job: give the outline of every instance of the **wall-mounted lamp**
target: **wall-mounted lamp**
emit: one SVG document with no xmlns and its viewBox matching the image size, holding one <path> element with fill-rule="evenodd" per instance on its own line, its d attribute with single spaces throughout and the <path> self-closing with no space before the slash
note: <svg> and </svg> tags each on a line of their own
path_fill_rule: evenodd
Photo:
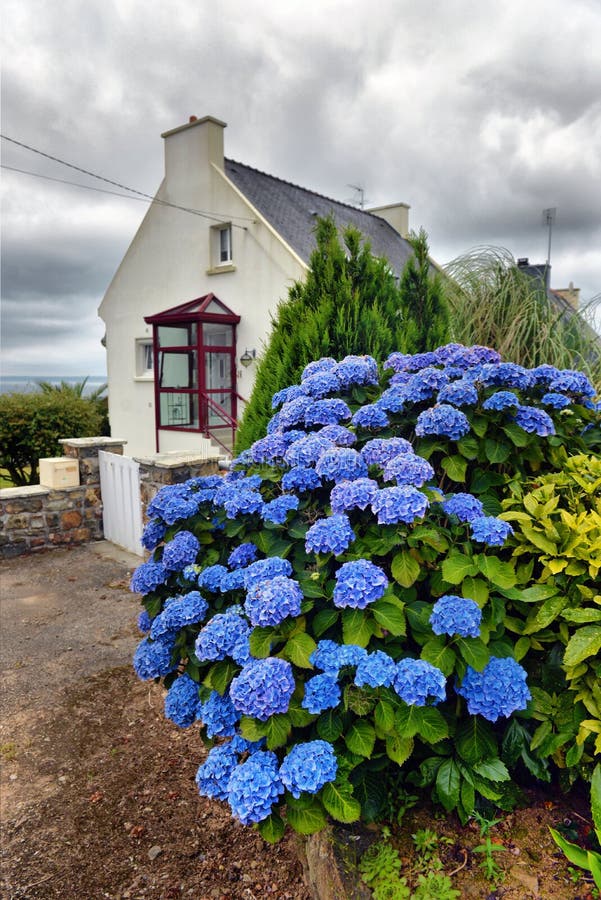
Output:
<svg viewBox="0 0 601 900">
<path fill-rule="evenodd" d="M 256 350 L 254 349 L 250 350 L 246 349 L 239 359 L 240 363 L 246 368 L 252 364 L 256 357 Z"/>
</svg>

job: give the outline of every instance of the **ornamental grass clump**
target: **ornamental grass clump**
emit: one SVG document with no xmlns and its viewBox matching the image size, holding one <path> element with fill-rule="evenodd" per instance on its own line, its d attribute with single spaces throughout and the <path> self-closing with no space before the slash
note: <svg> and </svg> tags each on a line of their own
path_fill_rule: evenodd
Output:
<svg viewBox="0 0 601 900">
<path fill-rule="evenodd" d="M 572 780 L 590 774 L 601 731 L 601 611 L 598 590 L 601 522 L 600 417 L 590 383 L 579 373 L 543 365 L 531 370 L 502 361 L 493 349 L 450 344 L 423 354 L 391 353 L 381 373 L 371 357 L 320 360 L 306 367 L 300 383 L 275 394 L 268 432 L 233 462 L 229 473 L 162 488 L 151 503 L 143 542 L 153 551 L 132 577 L 132 589 L 143 595 L 139 627 L 144 634 L 133 663 L 139 678 L 164 680 L 166 715 L 181 728 L 197 725 L 209 752 L 195 778 L 201 794 L 226 802 L 242 824 L 257 824 L 265 840 L 279 840 L 287 824 L 304 835 L 323 829 L 328 816 L 342 823 L 375 820 L 391 807 L 390 786 L 402 780 L 467 820 L 481 797 L 507 805 L 524 776 L 548 780 L 555 768 Z M 585 555 L 579 550 L 578 533 L 588 546 Z"/>
</svg>

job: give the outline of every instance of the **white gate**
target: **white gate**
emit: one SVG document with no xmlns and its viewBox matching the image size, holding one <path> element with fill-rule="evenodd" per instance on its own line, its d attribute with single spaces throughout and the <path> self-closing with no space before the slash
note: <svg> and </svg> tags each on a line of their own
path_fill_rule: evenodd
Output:
<svg viewBox="0 0 601 900">
<path fill-rule="evenodd" d="M 142 529 L 142 517 L 140 493 L 139 463 L 130 458 L 105 451 L 99 451 L 100 482 L 103 507 L 103 522 L 105 539 L 141 556 L 145 554 L 141 543 Z"/>
</svg>

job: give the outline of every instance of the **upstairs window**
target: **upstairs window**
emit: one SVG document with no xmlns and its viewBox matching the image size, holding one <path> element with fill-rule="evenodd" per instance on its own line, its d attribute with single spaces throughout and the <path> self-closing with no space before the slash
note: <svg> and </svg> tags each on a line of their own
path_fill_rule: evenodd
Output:
<svg viewBox="0 0 601 900">
<path fill-rule="evenodd" d="M 208 274 L 217 274 L 221 271 L 232 271 L 234 268 L 233 260 L 232 229 L 231 223 L 221 223 L 210 227 L 210 266 L 208 270 Z"/>
<path fill-rule="evenodd" d="M 219 229 L 219 262 L 222 264 L 232 262 L 232 243 L 231 226 L 228 225 Z"/>
</svg>

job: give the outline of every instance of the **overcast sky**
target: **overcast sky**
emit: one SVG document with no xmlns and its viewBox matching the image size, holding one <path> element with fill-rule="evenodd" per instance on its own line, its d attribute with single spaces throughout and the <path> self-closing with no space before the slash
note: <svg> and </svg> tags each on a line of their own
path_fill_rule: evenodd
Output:
<svg viewBox="0 0 601 900">
<path fill-rule="evenodd" d="M 2 134 L 140 191 L 154 194 L 163 175 L 163 145 L 159 133 L 187 122 L 190 115 L 211 114 L 227 122 L 225 155 L 337 199 L 353 200 L 352 183 L 364 187 L 367 207 L 401 200 L 411 205 L 410 226 L 428 231 L 432 256 L 441 264 L 478 244 L 505 246 L 516 256 L 544 263 L 548 236 L 540 220 L 543 208 L 558 208 L 552 248 L 552 286 L 560 288 L 573 281 L 586 301 L 601 291 L 601 0 L 374 0 L 280 0 L 279 4 L 258 0 L 168 0 L 162 4 L 128 0 L 5 0 L 3 21 Z M 3 169 L 3 372 L 13 374 L 101 374 L 106 370 L 97 307 L 145 211 L 144 204 Z M 2 140 L 2 165 L 102 188 L 102 183 Z"/>
</svg>

